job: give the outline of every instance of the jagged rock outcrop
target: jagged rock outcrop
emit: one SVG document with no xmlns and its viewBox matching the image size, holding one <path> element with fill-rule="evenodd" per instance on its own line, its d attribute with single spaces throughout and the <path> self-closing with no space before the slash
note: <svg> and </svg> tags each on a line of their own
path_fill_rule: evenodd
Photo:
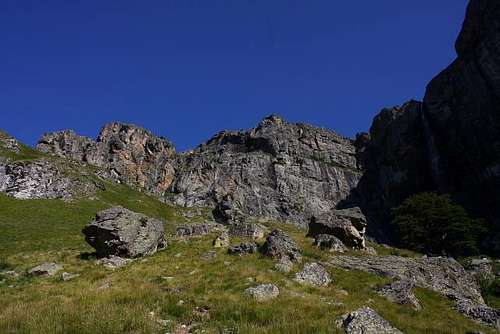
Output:
<svg viewBox="0 0 500 334">
<path fill-rule="evenodd" d="M 104 187 L 99 182 L 84 172 L 80 171 L 73 165 L 47 159 L 32 160 L 9 162 L 8 160 L 0 158 L 0 191 L 5 193 L 10 196 L 20 199 L 62 199 L 67 200 L 79 195 L 84 195 L 90 198 L 98 189 Z"/>
<path fill-rule="evenodd" d="M 499 311 L 487 306 L 482 298 L 479 286 L 471 275 L 454 259 L 440 257 L 410 258 L 394 256 L 365 256 L 361 257 L 351 256 L 333 256 L 330 261 L 331 265 L 351 270 L 361 270 L 397 280 L 411 282 L 414 286 L 435 291 L 447 297 L 456 302 L 457 309 L 473 319 L 493 326 L 498 321 Z M 392 288 L 400 289 L 400 285 Z M 484 314 L 484 318 L 479 317 Z M 465 305 L 468 307 L 460 307 Z"/>
<path fill-rule="evenodd" d="M 392 302 L 404 305 L 408 305 L 416 310 L 420 310 L 421 308 L 420 302 L 414 294 L 412 290 L 413 290 L 414 283 L 410 280 L 406 279 L 402 279 L 391 283 L 381 288 L 378 292 L 381 295 L 385 297 Z"/>
<path fill-rule="evenodd" d="M 8 134 L 0 130 L 0 150 L 3 150 L 11 152 L 18 153 L 20 152 L 21 145 L 16 139 L 12 137 Z"/>
<path fill-rule="evenodd" d="M 342 241 L 343 244 L 348 247 L 354 249 L 365 249 L 365 240 L 364 238 L 367 224 L 366 219 L 358 207 L 340 210 L 334 210 L 312 218 L 309 225 L 308 237 L 315 237 L 321 234 L 326 234 L 334 236 Z"/>
<path fill-rule="evenodd" d="M 347 251 L 347 247 L 345 246 L 341 240 L 334 236 L 329 234 L 319 234 L 315 236 L 315 238 L 314 245 L 319 248 L 323 250 L 327 250 L 333 252 L 337 252 L 342 253 L 346 251 Z"/>
<path fill-rule="evenodd" d="M 204 206 L 213 207 L 220 203 L 215 217 L 226 222 L 241 213 L 256 218 L 291 222 L 305 226 L 312 215 L 329 211 L 355 187 L 360 176 L 357 167 L 353 142 L 330 131 L 302 124 L 288 123 L 276 116 L 270 116 L 262 121 L 257 127 L 249 131 L 229 132 L 221 132 L 194 150 L 180 155 L 176 165 L 176 178 L 169 189 L 172 202 L 184 206 Z"/>
<path fill-rule="evenodd" d="M 103 168 L 103 176 L 131 185 L 155 194 L 163 194 L 170 185 L 174 177 L 173 160 L 175 156 L 175 150 L 172 144 L 164 138 L 158 137 L 146 130 L 136 126 L 120 123 L 110 123 L 103 127 L 96 141 L 89 138 L 77 135 L 72 131 L 68 130 L 59 132 L 47 133 L 39 141 L 37 147 L 40 151 L 83 162 Z"/>
<path fill-rule="evenodd" d="M 159 220 L 151 218 L 139 213 L 133 212 L 122 207 L 114 207 L 97 213 L 94 221 L 85 226 L 82 231 L 85 236 L 85 240 L 94 248 L 99 257 L 105 257 L 116 256 L 126 258 L 134 258 L 153 254 L 159 249 L 165 248 L 167 244 L 165 239 L 163 223 Z"/>
</svg>

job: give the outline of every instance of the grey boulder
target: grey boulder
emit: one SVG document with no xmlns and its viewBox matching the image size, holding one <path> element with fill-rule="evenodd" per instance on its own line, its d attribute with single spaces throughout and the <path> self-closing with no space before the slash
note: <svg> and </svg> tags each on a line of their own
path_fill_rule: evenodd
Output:
<svg viewBox="0 0 500 334">
<path fill-rule="evenodd" d="M 268 256 L 279 259 L 284 258 L 288 258 L 292 261 L 300 262 L 302 258 L 300 251 L 300 249 L 292 238 L 279 229 L 275 229 L 268 235 L 264 244 L 262 248 L 262 253 Z"/>
<path fill-rule="evenodd" d="M 364 307 L 341 317 L 338 322 L 339 327 L 343 328 L 347 334 L 402 334 L 402 332 L 393 326 L 372 309 L 368 307 Z"/>
<path fill-rule="evenodd" d="M 335 210 L 316 216 L 312 217 L 309 226 L 308 237 L 315 237 L 320 234 L 327 234 L 332 235 L 341 240 L 343 244 L 352 249 L 365 249 L 365 235 L 367 222 L 359 207 L 340 210 Z"/>
<path fill-rule="evenodd" d="M 323 250 L 327 250 L 333 252 L 337 252 L 342 253 L 348 250 L 341 240 L 336 237 L 332 235 L 326 234 L 318 234 L 315 238 L 315 243 L 314 241 L 315 246 Z"/>
<path fill-rule="evenodd" d="M 308 263 L 304 265 L 303 270 L 297 273 L 294 280 L 302 284 L 311 285 L 320 287 L 324 287 L 328 285 L 331 281 L 330 275 L 323 266 L 317 263 Z"/>
<path fill-rule="evenodd" d="M 255 287 L 248 288 L 245 290 L 245 294 L 250 296 L 256 300 L 259 301 L 265 301 L 273 299 L 279 296 L 279 288 L 276 286 L 272 284 L 262 284 Z"/>
<path fill-rule="evenodd" d="M 160 220 L 151 218 L 139 213 L 133 212 L 122 207 L 115 207 L 101 211 L 96 214 L 95 220 L 88 224 L 82 231 L 86 237 L 85 240 L 95 249 L 98 256 L 103 257 L 107 257 L 112 255 L 127 258 L 134 258 L 153 254 L 159 249 L 166 247 L 163 224 Z"/>
</svg>

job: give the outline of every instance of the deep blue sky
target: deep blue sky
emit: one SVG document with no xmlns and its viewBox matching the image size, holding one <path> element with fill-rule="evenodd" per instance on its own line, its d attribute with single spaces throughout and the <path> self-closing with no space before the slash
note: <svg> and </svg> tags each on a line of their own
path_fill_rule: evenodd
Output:
<svg viewBox="0 0 500 334">
<path fill-rule="evenodd" d="M 421 99 L 427 82 L 455 58 L 454 43 L 464 17 L 467 0 L 363 0 L 338 1 L 334 0 L 237 0 L 230 1 L 195 0 L 81 0 L 0 0 L 0 127 L 27 143 L 34 144 L 43 132 L 71 128 L 84 135 L 95 137 L 103 123 L 116 120 L 138 124 L 172 140 L 180 151 L 195 146 L 222 129 L 250 128 L 269 113 L 279 113 L 289 121 L 310 123 L 331 129 L 348 136 L 368 129 L 374 116 L 382 107 L 400 104 L 411 98 Z"/>
</svg>

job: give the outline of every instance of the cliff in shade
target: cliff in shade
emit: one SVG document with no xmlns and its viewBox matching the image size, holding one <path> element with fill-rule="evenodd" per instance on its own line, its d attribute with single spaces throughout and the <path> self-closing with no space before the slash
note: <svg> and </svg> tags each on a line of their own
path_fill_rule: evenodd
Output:
<svg viewBox="0 0 500 334">
<path fill-rule="evenodd" d="M 489 240 L 491 247 L 500 253 L 499 223 L 500 205 L 500 2 L 493 0 L 474 0 L 469 3 L 464 24 L 456 43 L 457 59 L 447 68 L 433 79 L 428 86 L 423 103 L 412 101 L 401 107 L 383 110 L 374 120 L 369 134 L 358 134 L 357 142 L 359 159 L 365 170 L 364 176 L 353 195 L 373 217 L 372 231 L 379 236 L 384 231 L 390 208 L 398 205 L 408 196 L 423 191 L 435 191 L 451 194 L 455 200 L 463 205 L 474 215 L 485 218 L 494 224 L 494 231 Z"/>
<path fill-rule="evenodd" d="M 339 208 L 360 206 L 369 220 L 368 234 L 385 241 L 390 238 L 389 218 L 391 209 L 413 194 L 425 191 L 435 191 L 449 194 L 475 216 L 487 219 L 494 226 L 485 246 L 500 253 L 499 223 L 500 211 L 500 3 L 496 0 L 473 0 L 469 4 L 464 24 L 456 43 L 457 59 L 429 83 L 423 102 L 411 101 L 402 106 L 382 110 L 375 118 L 369 132 L 358 134 L 354 141 L 327 130 L 303 124 L 289 123 L 277 116 L 267 117 L 254 128 L 247 131 L 223 131 L 191 151 L 177 154 L 171 142 L 137 126 L 115 123 L 106 125 L 96 140 L 79 136 L 72 131 L 48 133 L 41 138 L 37 147 L 40 151 L 98 167 L 98 176 L 124 183 L 161 197 L 165 201 L 185 207 L 223 207 L 238 216 L 261 220 L 272 220 L 305 226 L 312 218 Z M 27 184 L 45 184 L 42 176 L 46 168 L 14 165 L 5 161 L 0 171 L 0 179 L 10 183 L 0 187 L 15 194 Z M 30 183 L 30 172 L 23 169 L 38 170 L 37 183 Z M 59 196 L 56 191 L 50 198 Z"/>
</svg>

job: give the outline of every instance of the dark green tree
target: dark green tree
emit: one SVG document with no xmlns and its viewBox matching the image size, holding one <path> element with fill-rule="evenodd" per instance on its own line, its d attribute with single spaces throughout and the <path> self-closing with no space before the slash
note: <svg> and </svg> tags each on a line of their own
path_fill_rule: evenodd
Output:
<svg viewBox="0 0 500 334">
<path fill-rule="evenodd" d="M 428 254 L 437 255 L 463 256 L 478 254 L 478 245 L 479 241 L 487 230 L 485 222 L 479 219 L 474 219 L 469 216 L 463 207 L 452 202 L 448 196 L 440 195 L 433 193 L 422 193 L 413 196 L 404 201 L 401 206 L 393 210 L 393 224 L 402 246 L 417 251 Z"/>
</svg>

